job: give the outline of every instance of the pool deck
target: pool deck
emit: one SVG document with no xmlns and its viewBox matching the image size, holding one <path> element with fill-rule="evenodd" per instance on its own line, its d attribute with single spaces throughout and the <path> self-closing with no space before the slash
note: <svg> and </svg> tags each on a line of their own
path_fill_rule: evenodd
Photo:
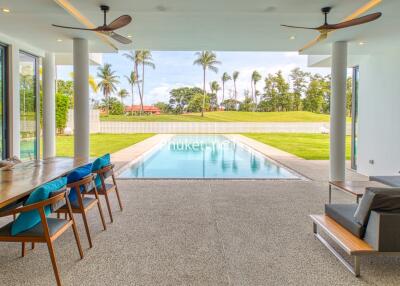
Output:
<svg viewBox="0 0 400 286">
<path fill-rule="evenodd" d="M 241 181 L 219 180 L 118 180 L 124 207 L 124 212 L 119 212 L 114 194 L 111 201 L 114 212 L 114 223 L 110 224 L 106 213 L 107 230 L 103 232 L 96 209 L 88 213 L 94 247 L 89 249 L 81 218 L 77 215 L 78 226 L 85 254 L 84 260 L 80 261 L 71 230 L 55 242 L 56 255 L 64 285 L 297 285 L 400 285 L 400 256 L 362 257 L 362 276 L 356 279 L 313 235 L 309 213 L 322 213 L 328 198 L 329 161 L 309 161 L 301 159 L 269 154 L 273 158 L 308 176 L 311 180 L 303 181 L 277 180 L 245 180 Z M 2 285 L 54 285 L 54 279 L 46 245 L 38 245 L 34 251 L 28 250 L 25 258 L 19 258 L 20 245 L 13 243 L 0 243 L 0 274 Z M 354 202 L 353 198 L 341 192 L 333 192 L 332 202 Z M 348 179 L 368 179 L 347 169 L 346 175 Z M 0 223 L 6 222 L 10 218 L 1 218 Z"/>
</svg>

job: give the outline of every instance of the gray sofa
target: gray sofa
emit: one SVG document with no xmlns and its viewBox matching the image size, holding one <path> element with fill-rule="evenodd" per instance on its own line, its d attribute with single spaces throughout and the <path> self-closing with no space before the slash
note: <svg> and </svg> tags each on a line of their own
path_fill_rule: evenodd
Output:
<svg viewBox="0 0 400 286">
<path fill-rule="evenodd" d="M 359 204 L 329 204 L 325 205 L 325 214 L 334 220 L 354 235 L 365 241 L 375 250 L 381 252 L 400 252 L 400 188 L 367 188 L 362 200 Z"/>
</svg>

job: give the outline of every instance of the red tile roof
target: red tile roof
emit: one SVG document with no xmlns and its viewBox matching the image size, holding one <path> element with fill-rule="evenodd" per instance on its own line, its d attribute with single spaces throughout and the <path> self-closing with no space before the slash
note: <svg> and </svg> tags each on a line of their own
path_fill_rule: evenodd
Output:
<svg viewBox="0 0 400 286">
<path fill-rule="evenodd" d="M 150 106 L 144 105 L 143 107 L 143 111 L 147 113 L 150 113 L 154 114 L 159 115 L 161 112 L 159 108 L 154 106 Z M 141 108 L 141 106 L 139 105 L 134 105 L 132 106 L 125 106 L 125 112 L 140 112 Z"/>
</svg>

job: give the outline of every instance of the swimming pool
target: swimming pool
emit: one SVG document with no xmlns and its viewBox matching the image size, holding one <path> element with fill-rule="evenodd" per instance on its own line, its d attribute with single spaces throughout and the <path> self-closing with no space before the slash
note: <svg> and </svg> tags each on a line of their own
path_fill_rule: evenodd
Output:
<svg viewBox="0 0 400 286">
<path fill-rule="evenodd" d="M 168 141 L 161 143 L 152 150 L 122 172 L 119 178 L 154 178 L 205 179 L 299 179 L 299 176 L 247 146 L 230 140 L 226 137 L 222 135 L 177 135 L 170 138 Z"/>
</svg>

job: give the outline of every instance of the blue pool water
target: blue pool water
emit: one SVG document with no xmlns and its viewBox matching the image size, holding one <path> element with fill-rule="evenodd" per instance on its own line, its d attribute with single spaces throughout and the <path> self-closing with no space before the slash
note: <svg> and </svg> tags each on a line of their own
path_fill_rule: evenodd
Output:
<svg viewBox="0 0 400 286">
<path fill-rule="evenodd" d="M 295 179 L 299 178 L 295 174 L 273 162 L 259 153 L 244 145 L 232 141 L 221 135 L 176 135 L 166 142 L 161 144 L 139 161 L 128 168 L 118 177 L 123 178 L 198 178 L 260 179 Z"/>
</svg>

